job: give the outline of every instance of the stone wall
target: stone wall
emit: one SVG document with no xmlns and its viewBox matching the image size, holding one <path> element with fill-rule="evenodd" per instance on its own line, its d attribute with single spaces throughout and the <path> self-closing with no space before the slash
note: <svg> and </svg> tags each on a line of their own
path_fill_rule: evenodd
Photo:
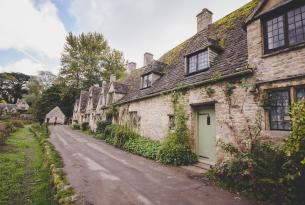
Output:
<svg viewBox="0 0 305 205">
<path fill-rule="evenodd" d="M 216 138 L 229 142 L 236 142 L 236 135 L 240 133 L 242 129 L 246 128 L 249 124 L 253 124 L 257 113 L 259 109 L 256 102 L 256 94 L 248 91 L 241 87 L 239 79 L 236 83 L 236 88 L 231 96 L 232 102 L 230 109 L 224 94 L 223 90 L 226 84 L 226 82 L 219 83 L 211 86 L 216 92 L 210 97 L 207 95 L 205 86 L 196 88 L 188 91 L 185 91 L 179 100 L 184 106 L 188 120 L 187 124 L 191 132 L 191 143 L 192 147 L 196 152 L 197 142 L 197 109 L 205 105 L 211 104 L 215 105 L 216 121 Z M 167 134 L 169 126 L 169 116 L 167 115 L 173 114 L 173 108 L 171 100 L 171 94 L 158 96 L 135 102 L 130 103 L 119 107 L 119 118 L 118 123 L 123 125 L 128 123 L 128 113 L 136 111 L 140 118 L 140 124 L 137 131 L 142 135 L 153 139 L 162 140 Z"/>
<path fill-rule="evenodd" d="M 264 55 L 263 35 L 262 28 L 260 20 L 256 20 L 250 24 L 247 28 L 248 36 L 248 41 L 249 65 L 256 68 L 256 77 L 258 81 L 267 81 L 279 79 L 284 79 L 290 76 L 302 74 L 305 74 L 305 47 L 298 48 L 285 50 Z"/>
</svg>

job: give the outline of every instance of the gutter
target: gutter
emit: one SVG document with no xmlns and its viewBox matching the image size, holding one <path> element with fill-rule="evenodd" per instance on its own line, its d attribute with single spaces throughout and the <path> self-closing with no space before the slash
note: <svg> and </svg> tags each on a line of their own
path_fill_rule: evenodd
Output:
<svg viewBox="0 0 305 205">
<path fill-rule="evenodd" d="M 171 92 L 181 90 L 185 90 L 189 89 L 203 85 L 209 84 L 211 83 L 215 83 L 226 79 L 238 77 L 244 75 L 248 75 L 253 74 L 253 70 L 249 69 L 245 70 L 240 72 L 222 76 L 218 79 L 216 80 L 210 79 L 199 82 L 192 84 L 181 86 L 171 89 L 159 92 L 154 93 L 138 98 L 132 100 L 114 104 L 115 106 L 129 103 L 141 100 L 158 96 L 170 93 Z"/>
</svg>

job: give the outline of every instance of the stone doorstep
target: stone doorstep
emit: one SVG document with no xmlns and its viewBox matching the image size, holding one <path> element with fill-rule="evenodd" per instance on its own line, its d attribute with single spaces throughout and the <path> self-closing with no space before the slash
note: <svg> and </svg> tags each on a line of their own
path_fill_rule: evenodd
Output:
<svg viewBox="0 0 305 205">
<path fill-rule="evenodd" d="M 199 162 L 199 163 L 189 166 L 181 166 L 181 168 L 191 172 L 195 174 L 201 174 L 205 173 L 211 169 L 211 165 L 205 163 Z"/>
</svg>

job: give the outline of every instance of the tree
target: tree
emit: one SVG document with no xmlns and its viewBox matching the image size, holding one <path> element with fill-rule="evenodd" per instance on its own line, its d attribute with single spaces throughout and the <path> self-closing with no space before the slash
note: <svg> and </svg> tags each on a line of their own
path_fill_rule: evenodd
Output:
<svg viewBox="0 0 305 205">
<path fill-rule="evenodd" d="M 110 48 L 107 42 L 104 38 L 102 34 L 98 33 L 91 33 L 85 34 L 83 33 L 77 36 L 76 36 L 71 33 L 70 32 L 66 38 L 66 42 L 63 53 L 61 59 L 62 68 L 61 68 L 59 76 L 65 82 L 67 86 L 75 87 L 79 89 L 87 89 L 91 86 L 95 84 L 101 84 L 102 79 L 109 79 L 111 74 L 116 74 L 118 78 L 123 74 L 124 70 L 124 61 L 122 53 L 114 49 Z"/>
<path fill-rule="evenodd" d="M 22 95 L 27 93 L 27 91 L 25 88 L 25 86 L 27 82 L 30 78 L 30 76 L 21 73 L 17 73 L 11 72 L 13 73 L 0 73 L 0 95 L 1 99 L 6 101 L 8 103 L 16 103 L 18 98 L 22 98 Z"/>
<path fill-rule="evenodd" d="M 42 93 L 44 89 L 43 85 L 40 82 L 37 77 L 38 76 L 31 76 L 31 77 L 28 82 L 27 81 L 26 87 L 28 91 L 27 94 L 23 95 L 23 97 L 29 105 L 31 109 L 35 104 L 39 97 Z"/>
<path fill-rule="evenodd" d="M 55 76 L 52 72 L 48 71 L 39 71 L 37 77 L 39 82 L 45 89 L 50 87 L 53 83 L 56 78 L 56 74 Z"/>
</svg>

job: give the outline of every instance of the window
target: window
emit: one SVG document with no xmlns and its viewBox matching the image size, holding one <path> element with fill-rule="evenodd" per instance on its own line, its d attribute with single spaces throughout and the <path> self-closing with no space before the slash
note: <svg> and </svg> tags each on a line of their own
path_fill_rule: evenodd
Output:
<svg viewBox="0 0 305 205">
<path fill-rule="evenodd" d="M 142 88 L 146 88 L 151 87 L 152 81 L 152 74 L 147 74 L 146 76 L 145 74 L 142 78 Z"/>
<path fill-rule="evenodd" d="M 270 112 L 270 126 L 271 130 L 290 130 L 289 108 L 290 104 L 290 94 L 289 90 L 284 90 L 282 91 L 277 91 L 269 93 L 270 105 L 271 105 Z"/>
<path fill-rule="evenodd" d="M 300 88 L 298 89 L 297 90 L 297 101 L 302 101 L 300 100 L 305 99 L 305 88 Z"/>
<path fill-rule="evenodd" d="M 174 115 L 168 115 L 169 117 L 169 130 L 171 131 L 175 130 L 175 120 Z"/>
<path fill-rule="evenodd" d="M 195 73 L 205 70 L 209 67 L 208 56 L 208 51 L 206 50 L 207 51 L 203 51 L 189 57 L 188 58 L 187 60 L 188 64 L 188 74 Z"/>
<path fill-rule="evenodd" d="M 284 29 L 283 16 L 280 16 L 267 21 L 267 32 L 268 44 L 268 48 L 269 50 L 274 49 L 281 47 L 285 45 L 284 34 Z"/>
<path fill-rule="evenodd" d="M 290 10 L 285 13 L 272 18 L 265 21 L 265 52 L 276 50 L 290 46 L 300 43 L 305 42 L 305 4 L 304 6 Z"/>
</svg>

